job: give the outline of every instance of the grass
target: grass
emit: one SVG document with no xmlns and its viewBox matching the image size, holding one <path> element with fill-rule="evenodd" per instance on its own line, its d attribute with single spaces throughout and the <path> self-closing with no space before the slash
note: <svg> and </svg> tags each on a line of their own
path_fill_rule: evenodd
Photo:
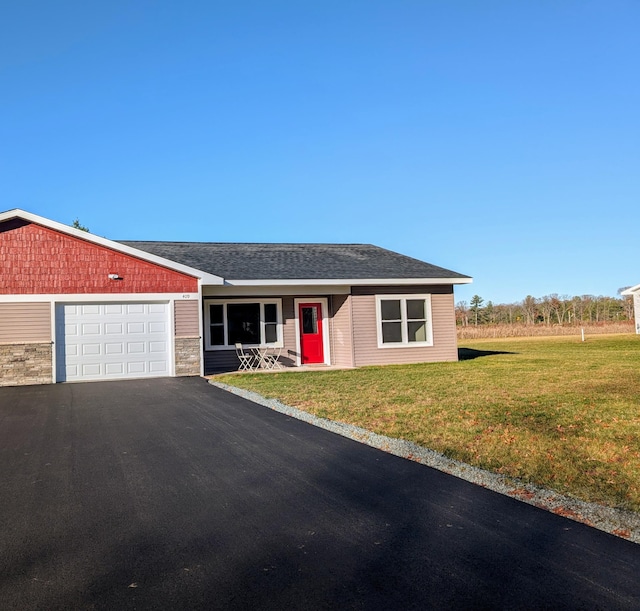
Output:
<svg viewBox="0 0 640 611">
<path fill-rule="evenodd" d="M 640 336 L 626 334 L 591 337 L 584 343 L 578 338 L 515 338 L 496 340 L 465 340 L 461 345 L 462 361 L 451 363 L 432 363 L 314 372 L 293 372 L 223 376 L 218 380 L 251 390 L 322 417 L 358 425 L 384 435 L 410 440 L 464 462 L 588 501 L 640 512 Z"/>
</svg>

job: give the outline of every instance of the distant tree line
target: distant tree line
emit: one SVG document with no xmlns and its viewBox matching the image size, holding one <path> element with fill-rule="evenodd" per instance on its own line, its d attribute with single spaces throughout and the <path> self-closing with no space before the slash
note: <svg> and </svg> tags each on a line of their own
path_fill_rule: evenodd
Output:
<svg viewBox="0 0 640 611">
<path fill-rule="evenodd" d="M 538 298 L 529 295 L 521 301 L 507 304 L 495 304 L 491 301 L 486 302 L 478 295 L 474 295 L 469 302 L 461 301 L 456 304 L 456 322 L 458 326 L 506 324 L 535 325 L 574 325 L 634 320 L 633 299 L 629 296 L 614 297 L 589 295 L 573 296 L 551 294 Z M 625 289 L 621 288 L 618 293 Z"/>
</svg>

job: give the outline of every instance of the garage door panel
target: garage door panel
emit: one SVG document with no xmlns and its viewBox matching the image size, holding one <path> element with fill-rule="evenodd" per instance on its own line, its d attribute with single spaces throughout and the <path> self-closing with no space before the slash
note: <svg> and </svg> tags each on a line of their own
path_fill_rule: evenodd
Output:
<svg viewBox="0 0 640 611">
<path fill-rule="evenodd" d="M 150 361 L 149 366 L 150 372 L 158 374 L 168 374 L 168 371 L 166 361 Z"/>
<path fill-rule="evenodd" d="M 98 356 L 102 354 L 102 345 L 98 343 L 91 344 L 82 344 L 82 356 Z"/>
<path fill-rule="evenodd" d="M 129 374 L 134 374 L 138 375 L 143 374 L 147 372 L 147 366 L 146 368 L 147 363 L 143 362 L 128 362 L 127 365 L 127 370 Z"/>
<path fill-rule="evenodd" d="M 125 368 L 124 363 L 120 362 L 115 363 L 105 363 L 104 368 L 104 372 L 106 376 L 119 376 L 125 374 Z"/>
<path fill-rule="evenodd" d="M 166 353 L 167 349 L 167 346 L 165 342 L 161 342 L 153 341 L 149 343 L 149 352 L 152 353 Z"/>
<path fill-rule="evenodd" d="M 164 334 L 166 333 L 166 324 L 163 322 L 150 322 L 149 325 L 149 333 L 153 333 Z"/>
<path fill-rule="evenodd" d="M 82 363 L 81 368 L 82 376 L 100 376 L 102 372 L 101 367 L 99 363 Z"/>
<path fill-rule="evenodd" d="M 106 304 L 104 308 L 105 315 L 115 315 L 120 316 L 125 312 L 123 304 Z"/>
<path fill-rule="evenodd" d="M 57 381 L 92 380 L 171 375 L 170 361 L 171 351 L 169 315 L 170 309 L 167 303 L 134 304 L 120 303 L 110 304 L 64 304 L 56 308 L 57 361 Z"/>
<path fill-rule="evenodd" d="M 105 355 L 119 355 L 124 354 L 124 348 L 122 343 L 109 343 L 105 344 L 104 343 Z"/>
<path fill-rule="evenodd" d="M 105 323 L 104 327 L 104 331 L 105 335 L 122 335 L 124 331 L 124 327 L 122 323 L 108 322 L 110 323 Z"/>
<path fill-rule="evenodd" d="M 100 335 L 102 331 L 101 325 L 98 323 L 83 323 L 80 328 L 80 332 L 82 336 L 95 335 Z"/>
<path fill-rule="evenodd" d="M 78 325 L 72 324 L 68 324 L 64 329 L 64 334 L 71 337 L 80 335 L 79 334 L 79 329 Z"/>
</svg>

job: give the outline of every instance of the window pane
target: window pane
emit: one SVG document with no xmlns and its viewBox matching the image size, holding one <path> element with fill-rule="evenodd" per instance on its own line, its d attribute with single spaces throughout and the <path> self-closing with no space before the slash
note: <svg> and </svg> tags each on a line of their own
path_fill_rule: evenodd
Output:
<svg viewBox="0 0 640 611">
<path fill-rule="evenodd" d="M 223 304 L 213 304 L 209 306 L 210 314 L 210 324 L 223 324 Z"/>
<path fill-rule="evenodd" d="M 382 322 L 382 339 L 383 343 L 391 343 L 402 342 L 401 322 Z"/>
<path fill-rule="evenodd" d="M 227 308 L 228 330 L 228 339 L 230 346 L 236 343 L 253 344 L 260 344 L 260 305 L 256 303 L 250 304 L 228 304 Z"/>
<path fill-rule="evenodd" d="M 277 342 L 277 325 L 272 323 L 267 323 L 269 324 L 265 324 L 265 343 L 273 343 Z"/>
<path fill-rule="evenodd" d="M 317 334 L 317 309 L 314 307 L 302 307 L 302 325 L 304 334 Z"/>
<path fill-rule="evenodd" d="M 426 318 L 425 313 L 425 301 L 421 299 L 422 300 L 407 300 L 407 315 L 408 319 L 420 319 L 424 320 Z"/>
<path fill-rule="evenodd" d="M 276 304 L 264 304 L 265 322 L 268 323 L 277 323 L 277 308 Z"/>
<path fill-rule="evenodd" d="M 408 322 L 408 342 L 423 342 L 427 341 L 426 332 L 426 322 Z"/>
<path fill-rule="evenodd" d="M 211 345 L 215 346 L 224 345 L 224 329 L 223 325 L 215 325 L 210 327 L 210 341 Z"/>
<path fill-rule="evenodd" d="M 401 320 L 401 315 L 400 300 L 381 300 L 381 308 L 382 320 Z"/>
</svg>

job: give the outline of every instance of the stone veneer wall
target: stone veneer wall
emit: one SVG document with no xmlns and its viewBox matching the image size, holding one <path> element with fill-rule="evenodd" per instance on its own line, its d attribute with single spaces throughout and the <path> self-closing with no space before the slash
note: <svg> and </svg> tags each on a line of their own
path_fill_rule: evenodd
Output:
<svg viewBox="0 0 640 611">
<path fill-rule="evenodd" d="M 200 365 L 201 353 L 200 338 L 193 338 L 175 337 L 175 376 L 195 376 L 200 375 Z"/>
<path fill-rule="evenodd" d="M 52 369 L 52 343 L 27 343 L 25 344 L 0 344 L 0 386 L 8 386 L 42 384 L 49 384 L 53 382 Z"/>
</svg>

